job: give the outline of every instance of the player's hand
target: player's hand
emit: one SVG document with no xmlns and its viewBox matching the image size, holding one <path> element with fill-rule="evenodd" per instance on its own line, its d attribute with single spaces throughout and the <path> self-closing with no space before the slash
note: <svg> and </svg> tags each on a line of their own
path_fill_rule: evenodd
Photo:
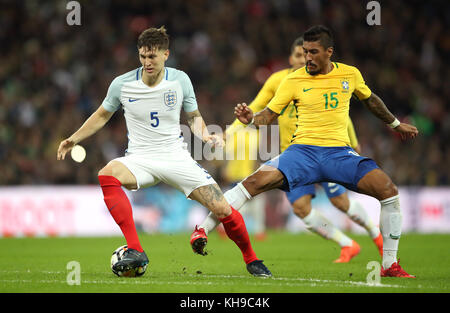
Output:
<svg viewBox="0 0 450 313">
<path fill-rule="evenodd" d="M 64 140 L 60 143 L 57 153 L 57 160 L 63 160 L 65 159 L 65 155 L 75 146 L 75 142 L 69 138 Z"/>
<path fill-rule="evenodd" d="M 217 135 L 213 134 L 215 135 L 209 135 L 206 139 L 205 137 L 205 142 L 211 145 L 211 146 L 220 148 L 224 147 L 225 143 L 223 139 L 223 136 Z"/>
<path fill-rule="evenodd" d="M 248 124 L 251 122 L 254 116 L 253 111 L 244 103 L 240 104 L 237 104 L 234 110 L 234 113 L 240 122 L 247 125 Z"/>
<path fill-rule="evenodd" d="M 400 123 L 395 129 L 394 127 L 394 131 L 398 132 L 403 140 L 410 138 L 410 139 L 414 139 L 418 134 L 419 133 L 417 128 L 415 126 L 405 123 Z"/>
</svg>

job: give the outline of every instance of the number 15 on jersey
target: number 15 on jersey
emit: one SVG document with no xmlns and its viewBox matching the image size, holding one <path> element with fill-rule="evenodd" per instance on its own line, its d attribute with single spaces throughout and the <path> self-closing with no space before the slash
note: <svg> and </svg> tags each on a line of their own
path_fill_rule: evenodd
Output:
<svg viewBox="0 0 450 313">
<path fill-rule="evenodd" d="M 339 102 L 337 98 L 334 96 L 337 96 L 338 93 L 336 92 L 332 92 L 328 95 L 327 93 L 323 94 L 323 96 L 325 99 L 325 109 L 327 109 L 330 107 L 333 109 L 337 108 Z"/>
</svg>

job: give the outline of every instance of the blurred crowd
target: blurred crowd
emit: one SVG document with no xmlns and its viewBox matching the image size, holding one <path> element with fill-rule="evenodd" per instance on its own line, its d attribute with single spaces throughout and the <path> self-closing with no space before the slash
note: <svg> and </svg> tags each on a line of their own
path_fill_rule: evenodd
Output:
<svg viewBox="0 0 450 313">
<path fill-rule="evenodd" d="M 400 185 L 420 185 L 433 186 L 450 184 L 450 98 L 448 57 L 450 50 L 450 6 L 448 1 L 381 1 L 381 26 L 369 26 L 366 22 L 366 1 L 263 0 L 188 0 L 117 1 L 109 0 L 81 1 L 81 25 L 69 26 L 66 22 L 66 1 L 3 0 L 0 10 L 0 185 L 47 184 L 98 184 L 97 173 L 108 161 L 124 153 L 127 143 L 123 114 L 119 110 L 103 130 L 82 143 L 88 152 L 84 163 L 76 163 L 69 159 L 56 161 L 56 152 L 60 141 L 72 134 L 101 103 L 113 78 L 140 66 L 136 48 L 136 39 L 140 32 L 148 27 L 165 25 L 171 38 L 169 59 L 165 65 L 184 70 L 192 80 L 201 112 L 207 124 L 228 125 L 233 121 L 233 108 L 236 103 L 251 101 L 270 73 L 288 67 L 288 56 L 292 41 L 313 24 L 324 24 L 331 28 L 335 36 L 335 53 L 332 60 L 358 66 L 370 89 L 383 99 L 390 110 L 402 121 L 409 121 L 419 128 L 420 136 L 412 142 L 404 142 L 358 102 L 352 102 L 350 111 L 364 155 L 371 157 Z M 201 162 L 220 183 L 219 163 Z"/>
</svg>

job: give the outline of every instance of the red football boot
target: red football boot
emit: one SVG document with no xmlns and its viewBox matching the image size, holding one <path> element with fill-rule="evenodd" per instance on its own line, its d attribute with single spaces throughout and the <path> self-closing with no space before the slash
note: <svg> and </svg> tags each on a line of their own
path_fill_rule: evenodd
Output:
<svg viewBox="0 0 450 313">
<path fill-rule="evenodd" d="M 203 249 L 206 247 L 207 241 L 207 236 L 204 229 L 203 228 L 199 228 L 196 225 L 195 229 L 191 235 L 190 243 L 192 248 L 195 253 L 202 255 L 207 255 L 207 252 Z"/>
<path fill-rule="evenodd" d="M 399 264 L 400 259 L 398 262 L 393 263 L 390 268 L 387 269 L 381 268 L 380 276 L 383 277 L 395 277 L 412 278 L 416 278 L 416 276 L 408 274 L 408 273 L 403 270 Z"/>
</svg>

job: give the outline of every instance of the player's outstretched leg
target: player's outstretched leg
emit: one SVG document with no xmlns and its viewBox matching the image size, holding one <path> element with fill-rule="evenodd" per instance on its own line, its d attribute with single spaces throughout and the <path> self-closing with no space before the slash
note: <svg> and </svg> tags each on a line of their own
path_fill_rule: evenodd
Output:
<svg viewBox="0 0 450 313">
<path fill-rule="evenodd" d="M 335 226 L 324 216 L 317 210 L 311 207 L 312 194 L 305 194 L 292 203 L 295 214 L 302 219 L 308 229 L 313 232 L 328 240 L 331 240 L 337 243 L 341 248 L 341 252 L 339 258 L 334 261 L 334 263 L 346 263 L 360 253 L 360 247 L 358 243 L 347 236 Z M 292 199 L 290 194 L 288 194 L 288 198 Z"/>
<path fill-rule="evenodd" d="M 409 274 L 401 268 L 397 259 L 397 254 L 400 236 L 401 236 L 402 216 L 400 206 L 398 190 L 389 177 L 380 169 L 377 168 L 370 171 L 361 178 L 357 185 L 360 192 L 367 194 L 376 198 L 380 201 L 381 206 L 380 217 L 380 230 L 383 237 L 383 255 L 381 277 L 401 277 L 414 278 L 415 276 Z"/>
<path fill-rule="evenodd" d="M 122 260 L 116 263 L 113 270 L 117 272 L 126 272 L 134 270 L 139 267 L 144 267 L 149 261 L 140 243 L 134 221 L 132 212 L 132 208 L 129 200 L 122 188 L 122 184 L 121 180 L 131 185 L 135 184 L 135 179 L 128 171 L 125 166 L 118 162 L 111 162 L 100 171 L 98 177 L 103 194 L 105 203 L 110 213 L 117 224 L 120 228 L 126 240 L 128 248 L 125 252 Z M 115 176 L 121 179 L 116 178 Z"/>
<path fill-rule="evenodd" d="M 221 222 L 217 218 L 211 211 L 200 225 L 196 226 L 191 236 L 191 241 L 190 239 L 191 246 L 194 252 L 201 255 L 207 255 L 205 249 L 207 242 L 207 236 L 209 232 L 215 229 Z M 242 183 L 238 183 L 237 185 L 223 194 L 224 197 L 230 206 L 239 211 L 246 201 L 252 199 L 250 195 L 243 186 Z"/>
<path fill-rule="evenodd" d="M 252 247 L 244 221 L 241 214 L 236 210 L 229 206 L 217 184 L 210 184 L 212 185 L 203 186 L 194 190 L 189 197 L 197 201 L 206 207 L 215 214 L 224 227 L 226 233 L 230 239 L 234 241 L 241 251 L 244 261 L 247 265 L 247 269 L 252 275 L 262 277 L 269 277 L 273 275 L 271 273 L 266 267 L 257 257 Z"/>
<path fill-rule="evenodd" d="M 374 223 L 365 210 L 362 205 L 358 201 L 349 199 L 344 187 L 340 186 L 343 190 L 343 192 L 333 197 L 329 197 L 330 202 L 338 209 L 344 213 L 354 222 L 366 229 L 366 230 L 376 246 L 381 257 L 383 254 L 383 239 L 380 231 L 378 226 Z M 327 196 L 329 193 L 327 190 Z"/>
</svg>

